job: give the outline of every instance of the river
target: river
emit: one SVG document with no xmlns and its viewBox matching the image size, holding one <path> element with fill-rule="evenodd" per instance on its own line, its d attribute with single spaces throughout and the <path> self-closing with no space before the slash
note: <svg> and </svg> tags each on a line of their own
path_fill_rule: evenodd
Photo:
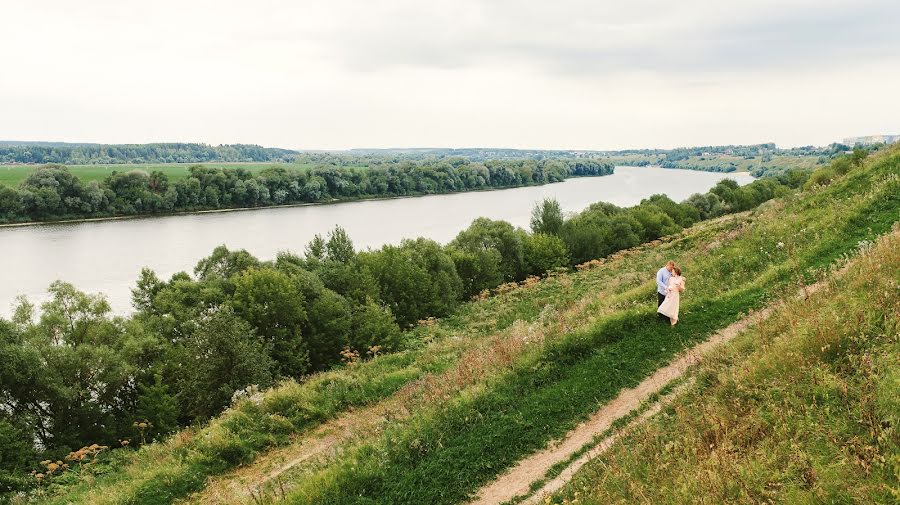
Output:
<svg viewBox="0 0 900 505">
<path fill-rule="evenodd" d="M 630 206 L 653 194 L 662 193 L 679 202 L 694 193 L 706 191 L 722 178 L 729 177 L 743 184 L 753 181 L 749 173 L 729 174 L 648 167 L 617 167 L 615 174 L 601 177 L 577 178 L 542 186 L 382 200 L 145 218 L 0 228 L 0 253 L 5 261 L 0 280 L 0 316 L 8 317 L 18 294 L 37 304 L 47 299 L 46 288 L 57 278 L 70 282 L 83 291 L 105 293 L 115 313 L 130 312 L 130 292 L 142 267 L 150 267 L 164 280 L 177 271 L 191 271 L 196 262 L 222 243 L 232 249 L 245 248 L 260 259 L 270 259 L 283 250 L 300 252 L 315 234 L 324 234 L 337 225 L 346 229 L 358 248 L 375 248 L 387 243 L 399 243 L 403 238 L 428 237 L 445 244 L 479 216 L 504 220 L 527 229 L 533 204 L 546 197 L 556 197 L 566 213 L 578 211 L 597 201 L 605 201 L 621 206 Z"/>
</svg>

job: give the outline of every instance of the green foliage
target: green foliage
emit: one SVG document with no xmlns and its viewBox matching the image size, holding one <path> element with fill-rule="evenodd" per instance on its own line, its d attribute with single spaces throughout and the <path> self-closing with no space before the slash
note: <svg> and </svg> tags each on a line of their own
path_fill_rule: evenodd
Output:
<svg viewBox="0 0 900 505">
<path fill-rule="evenodd" d="M 496 250 L 501 256 L 500 269 L 504 280 L 508 281 L 522 279 L 526 270 L 525 263 L 523 234 L 509 223 L 502 221 L 497 221 L 486 218 L 478 218 L 466 229 L 460 232 L 455 239 L 451 242 L 451 246 L 473 253 L 489 250 Z"/>
<path fill-rule="evenodd" d="M 465 191 L 535 185 L 561 181 L 568 177 L 609 175 L 614 171 L 610 163 L 592 159 L 488 160 L 483 163 L 462 159 L 445 160 L 429 158 L 417 161 L 397 161 L 390 158 L 367 157 L 346 165 L 342 158 L 330 157 L 326 162 L 312 165 L 233 166 L 193 165 L 187 168 L 146 171 L 136 164 L 134 169 L 120 172 L 114 169 L 90 181 L 83 181 L 63 165 L 51 164 L 31 169 L 17 189 L 6 187 L 0 194 L 0 221 L 27 221 L 124 215 L 141 215 L 240 207 L 250 207 Z M 351 243 L 342 230 L 335 230 L 333 246 L 336 261 L 352 256 L 345 247 Z M 312 257 L 323 244 L 315 243 Z"/>
<path fill-rule="evenodd" d="M 493 248 L 487 249 L 463 250 L 452 246 L 448 249 L 462 283 L 462 292 L 465 297 L 471 297 L 487 289 L 492 289 L 503 282 L 503 276 L 500 269 L 502 258 L 501 254 L 498 250 Z"/>
<path fill-rule="evenodd" d="M 419 320 L 429 317 L 438 317 L 448 314 L 457 304 L 462 294 L 463 284 L 450 255 L 438 244 L 431 240 L 421 238 L 416 240 L 404 240 L 400 246 L 387 245 L 376 251 L 367 252 L 360 255 L 360 263 L 372 276 L 379 286 L 381 299 L 395 316 L 400 326 L 409 326 Z"/>
<path fill-rule="evenodd" d="M 531 225 L 532 232 L 536 234 L 541 233 L 555 235 L 559 234 L 563 225 L 564 219 L 563 213 L 559 202 L 554 198 L 547 198 L 533 206 L 532 210 Z"/>
<path fill-rule="evenodd" d="M 32 443 L 29 443 L 29 429 L 16 425 L 13 419 L 3 414 L 0 418 L 0 498 L 3 494 L 26 490 L 31 486 L 33 480 L 29 474 L 37 459 L 37 452 Z"/>
<path fill-rule="evenodd" d="M 761 501 L 800 503 L 896 503 L 900 482 L 900 446 L 898 388 L 900 309 L 896 296 L 885 296 L 893 289 L 900 266 L 900 235 L 893 233 L 879 243 L 826 290 L 809 299 L 795 301 L 737 339 L 718 355 L 711 356 L 695 374 L 696 384 L 677 397 L 670 408 L 622 438 L 609 451 L 588 463 L 562 491 L 547 501 L 555 504 L 570 503 L 577 495 L 580 502 L 592 504 L 641 501 L 657 503 L 695 503 L 700 502 L 757 503 Z"/>
<path fill-rule="evenodd" d="M 199 279 L 204 280 L 215 278 L 228 278 L 243 271 L 259 266 L 259 261 L 245 250 L 230 251 L 223 245 L 215 248 L 210 256 L 200 260 L 194 269 L 194 273 Z"/>
<path fill-rule="evenodd" d="M 568 250 L 563 240 L 557 236 L 543 233 L 536 233 L 532 235 L 526 235 L 524 239 L 524 259 L 527 273 L 531 275 L 541 275 L 551 270 L 567 268 L 570 264 Z"/>
<path fill-rule="evenodd" d="M 250 385 L 255 385 L 265 388 L 272 384 L 271 359 L 262 340 L 255 335 L 249 324 L 235 316 L 228 307 L 220 307 L 203 316 L 194 332 L 190 335 L 173 351 L 172 362 L 168 365 L 177 389 L 177 397 L 183 411 L 196 418 L 207 418 L 217 414 L 229 404 L 234 393 Z"/>
<path fill-rule="evenodd" d="M 271 349 L 270 354 L 275 363 L 275 376 L 298 377 L 304 374 L 309 367 L 305 344 L 301 336 L 301 328 L 307 323 L 306 302 L 298 286 L 288 275 L 270 268 L 252 268 L 234 276 L 234 293 L 230 303 L 237 315 L 250 324 Z"/>
<path fill-rule="evenodd" d="M 478 219 L 446 247 L 422 238 L 359 253 L 340 228 L 310 244 L 306 258 L 283 252 L 273 261 L 260 261 L 247 252 L 220 247 L 198 263 L 194 277 L 182 271 L 163 281 L 150 270 L 143 271 L 132 294 L 137 312 L 129 318 L 110 317 L 106 301 L 57 283 L 39 321 L 33 321 L 33 307 L 23 300 L 10 322 L 0 320 L 0 412 L 11 412 L 15 429 L 40 442 L 40 457 L 57 456 L 91 443 L 115 444 L 119 439 L 136 437 L 132 422 L 150 421 L 149 438 L 160 438 L 174 428 L 216 416 L 231 401 L 235 392 L 255 383 L 263 387 L 284 376 L 307 381 L 272 394 L 271 403 L 228 410 L 228 433 L 209 445 L 192 445 L 182 467 L 170 467 L 130 490 L 141 496 L 179 497 L 203 487 L 206 477 L 247 461 L 266 448 L 283 442 L 285 431 L 305 430 L 349 408 L 378 400 L 418 378 L 447 369 L 459 356 L 465 339 L 444 355 L 423 344 L 439 336 L 455 335 L 464 313 L 470 333 L 481 337 L 520 321 L 537 321 L 551 305 L 568 306 L 587 288 L 567 285 L 583 277 L 555 277 L 540 285 L 541 295 L 529 295 L 533 281 L 508 295 L 459 306 L 464 299 L 507 282 L 597 258 L 679 230 L 700 218 L 751 208 L 770 198 L 784 195 L 804 236 L 790 237 L 806 252 L 792 260 L 807 269 L 825 265 L 891 223 L 896 214 L 897 198 L 882 197 L 891 192 L 870 182 L 890 157 L 852 169 L 828 188 L 798 197 L 788 188 L 804 178 L 770 178 L 742 187 L 724 181 L 710 192 L 680 205 L 658 194 L 627 210 L 601 202 L 562 222 L 559 234 L 529 233 L 497 220 Z M 774 248 L 771 236 L 755 236 L 709 254 L 709 261 L 688 264 L 688 275 L 705 280 L 706 300 L 731 299 L 722 286 L 735 287 L 731 279 L 759 279 L 773 290 L 792 274 L 785 265 L 785 250 Z M 564 347 L 552 360 L 566 367 L 609 342 L 601 340 Z M 643 307 L 642 290 L 613 295 L 600 320 L 613 311 Z M 687 251 L 719 240 L 702 234 L 710 227 L 702 223 L 673 242 Z M 364 359 L 395 351 L 403 351 L 308 378 L 306 374 L 340 365 L 345 347 Z M 754 306 L 758 292 L 747 287 L 746 297 L 708 317 L 733 317 L 732 309 Z M 195 169 L 192 180 L 213 184 L 222 178 L 214 171 Z M 637 313 L 627 312 L 635 325 L 608 331 L 642 331 Z M 829 213 L 847 220 L 846 229 L 836 229 Z M 638 270 L 653 271 L 663 257 L 655 257 Z M 446 316 L 435 328 L 431 321 L 416 328 L 416 321 Z M 150 175 L 147 187 L 165 188 L 164 182 Z M 857 207 L 861 194 L 883 196 Z M 335 182 L 336 172 L 323 175 L 323 188 Z M 522 164 L 522 170 L 541 170 L 542 164 Z M 633 289 L 640 281 L 633 271 L 627 278 Z M 594 383 L 571 382 L 572 387 L 595 387 Z M 555 160 L 542 168 L 562 171 Z M 715 230 L 729 221 L 710 223 Z M 275 169 L 267 177 L 284 175 Z"/>
<path fill-rule="evenodd" d="M 160 440 L 167 435 L 179 429 L 179 422 L 180 410 L 177 398 L 170 392 L 170 388 L 163 381 L 161 375 L 155 374 L 152 383 L 138 385 L 138 392 L 135 410 L 135 422 L 146 422 L 150 425 L 143 434 L 146 441 Z"/>
</svg>

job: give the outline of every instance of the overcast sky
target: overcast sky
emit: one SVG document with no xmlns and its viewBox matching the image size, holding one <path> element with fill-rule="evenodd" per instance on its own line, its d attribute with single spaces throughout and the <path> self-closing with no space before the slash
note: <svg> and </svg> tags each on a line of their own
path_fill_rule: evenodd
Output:
<svg viewBox="0 0 900 505">
<path fill-rule="evenodd" d="M 132 143 L 168 141 L 257 144 L 302 149 L 337 149 L 355 147 L 489 147 L 598 149 L 773 142 L 783 146 L 830 143 L 846 136 L 900 132 L 900 0 L 681 0 L 677 1 L 521 0 L 400 0 L 254 1 L 2 0 L 0 87 L 0 139 Z"/>
</svg>

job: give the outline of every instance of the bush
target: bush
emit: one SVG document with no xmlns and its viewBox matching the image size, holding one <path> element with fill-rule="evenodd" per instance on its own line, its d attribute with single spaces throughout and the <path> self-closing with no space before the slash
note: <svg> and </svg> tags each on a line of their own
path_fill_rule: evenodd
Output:
<svg viewBox="0 0 900 505">
<path fill-rule="evenodd" d="M 543 233 L 536 233 L 532 235 L 526 235 L 525 244 L 525 262 L 528 273 L 532 275 L 540 275 L 553 269 L 567 267 L 571 263 L 566 245 L 560 237 Z"/>
</svg>

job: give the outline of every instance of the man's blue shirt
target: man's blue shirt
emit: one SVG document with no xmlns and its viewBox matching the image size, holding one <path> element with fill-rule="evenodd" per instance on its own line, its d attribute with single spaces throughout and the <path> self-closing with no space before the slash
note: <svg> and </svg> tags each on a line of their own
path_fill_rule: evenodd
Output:
<svg viewBox="0 0 900 505">
<path fill-rule="evenodd" d="M 666 295 L 666 291 L 668 286 L 668 282 L 672 274 L 666 267 L 662 267 L 657 273 L 656 277 L 657 283 L 657 289 L 659 294 Z"/>
</svg>

